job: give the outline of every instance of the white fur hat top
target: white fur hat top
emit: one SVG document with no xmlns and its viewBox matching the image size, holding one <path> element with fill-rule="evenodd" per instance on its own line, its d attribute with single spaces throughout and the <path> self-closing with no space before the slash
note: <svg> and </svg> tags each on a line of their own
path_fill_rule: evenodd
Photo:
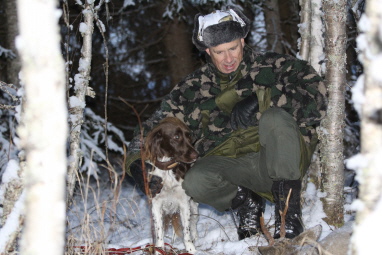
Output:
<svg viewBox="0 0 382 255">
<path fill-rule="evenodd" d="M 194 28 L 192 40 L 195 45 L 200 51 L 204 51 L 206 49 L 210 47 L 216 46 L 220 44 L 230 42 L 239 38 L 245 38 L 249 31 L 250 26 L 250 22 L 248 18 L 242 13 L 238 10 L 232 8 L 234 7 L 229 7 L 228 10 L 224 11 L 217 10 L 207 15 L 203 16 L 200 14 L 196 14 L 194 21 Z"/>
</svg>

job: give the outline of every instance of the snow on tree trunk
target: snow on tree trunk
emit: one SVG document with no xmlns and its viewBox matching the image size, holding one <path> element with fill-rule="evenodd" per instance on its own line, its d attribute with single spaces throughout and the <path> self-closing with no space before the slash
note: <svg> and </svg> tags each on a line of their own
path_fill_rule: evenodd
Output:
<svg viewBox="0 0 382 255">
<path fill-rule="evenodd" d="M 321 10 L 322 4 L 321 0 L 312 0 L 311 6 L 312 10 L 311 21 L 311 31 L 310 50 L 309 59 L 308 61 L 317 72 L 321 75 L 325 72 L 324 71 L 320 63 L 324 57 L 324 48 L 323 33 L 322 14 Z"/>
<path fill-rule="evenodd" d="M 327 195 L 323 198 L 324 210 L 327 216 L 325 220 L 329 225 L 339 226 L 343 225 L 344 219 L 343 197 L 344 181 L 344 162 L 343 150 L 344 152 L 343 139 L 344 135 L 345 103 L 346 69 L 346 43 L 347 39 L 346 30 L 346 0 L 340 0 L 336 1 L 328 0 L 323 0 L 323 7 L 326 32 L 325 43 L 326 47 L 327 65 L 326 70 L 325 83 L 329 93 L 329 101 L 327 111 L 327 115 L 322 124 L 323 129 L 321 143 L 322 182 L 322 189 Z"/>
<path fill-rule="evenodd" d="M 68 130 L 67 125 L 67 112 L 65 90 L 65 68 L 60 48 L 60 38 L 58 22 L 61 12 L 56 9 L 58 1 L 50 0 L 17 0 L 20 36 L 17 41 L 17 45 L 22 61 L 22 80 L 25 87 L 25 108 L 19 128 L 20 144 L 25 151 L 26 155 L 25 182 L 26 195 L 25 206 L 25 227 L 22 235 L 21 254 L 63 254 L 65 231 L 65 179 L 67 167 L 66 146 Z"/>
<path fill-rule="evenodd" d="M 359 29 L 361 32 L 357 39 L 357 45 L 361 52 L 360 58 L 364 67 L 364 74 L 360 76 L 356 86 L 353 91 L 353 97 L 354 101 L 358 101 L 361 105 L 356 106 L 361 117 L 361 155 L 357 156 L 358 160 L 357 167 L 357 177 L 360 183 L 360 194 L 357 209 L 356 223 L 352 240 L 353 248 L 353 254 L 373 254 L 380 249 L 380 240 L 379 235 L 382 223 L 382 113 L 382 76 L 381 72 L 382 60 L 382 39 L 381 35 L 382 27 L 382 2 L 379 0 L 369 0 L 366 5 L 366 11 L 359 22 Z"/>
<path fill-rule="evenodd" d="M 84 120 L 85 97 L 86 95 L 94 97 L 94 93 L 89 86 L 90 75 L 92 54 L 92 36 L 94 29 L 94 1 L 86 1 L 82 12 L 83 14 L 84 22 L 80 24 L 80 28 L 79 29 L 83 38 L 83 45 L 81 51 L 81 57 L 79 61 L 79 67 L 78 69 L 79 73 L 75 75 L 74 79 L 75 83 L 74 89 L 75 95 L 69 98 L 70 114 L 70 155 L 67 185 L 67 204 L 70 205 L 73 194 L 76 181 L 76 174 L 79 168 L 81 157 L 82 157 L 80 145 L 80 141 L 81 127 Z M 90 4 L 87 2 L 93 2 Z"/>
</svg>

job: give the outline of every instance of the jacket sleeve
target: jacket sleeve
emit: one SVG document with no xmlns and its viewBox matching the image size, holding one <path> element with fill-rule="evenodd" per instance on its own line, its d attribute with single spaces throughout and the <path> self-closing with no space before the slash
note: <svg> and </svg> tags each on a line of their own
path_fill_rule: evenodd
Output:
<svg viewBox="0 0 382 255">
<path fill-rule="evenodd" d="M 327 91 L 322 79 L 312 67 L 305 61 L 297 59 L 291 56 L 282 55 L 282 56 L 274 62 L 274 69 L 278 73 L 275 86 L 272 86 L 271 99 L 272 105 L 283 108 L 293 116 L 299 125 L 302 135 L 310 137 L 315 133 L 315 129 L 326 115 L 327 99 Z"/>
</svg>

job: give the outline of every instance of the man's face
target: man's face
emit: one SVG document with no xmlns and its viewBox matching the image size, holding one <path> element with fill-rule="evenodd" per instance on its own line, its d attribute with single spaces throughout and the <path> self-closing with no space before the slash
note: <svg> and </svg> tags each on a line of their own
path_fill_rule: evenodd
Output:
<svg viewBox="0 0 382 255">
<path fill-rule="evenodd" d="M 217 69 L 223 73 L 230 73 L 236 71 L 239 65 L 243 58 L 244 40 L 245 39 L 241 38 L 228 43 L 225 43 L 206 49 L 206 51 L 210 56 L 214 65 L 218 68 Z"/>
</svg>

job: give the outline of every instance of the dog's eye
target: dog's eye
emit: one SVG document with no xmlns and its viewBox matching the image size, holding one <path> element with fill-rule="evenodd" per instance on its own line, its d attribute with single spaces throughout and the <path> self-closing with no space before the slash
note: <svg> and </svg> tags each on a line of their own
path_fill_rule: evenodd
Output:
<svg viewBox="0 0 382 255">
<path fill-rule="evenodd" d="M 173 139 L 174 138 L 176 140 L 178 140 L 180 138 L 179 135 L 174 135 Z"/>
</svg>

